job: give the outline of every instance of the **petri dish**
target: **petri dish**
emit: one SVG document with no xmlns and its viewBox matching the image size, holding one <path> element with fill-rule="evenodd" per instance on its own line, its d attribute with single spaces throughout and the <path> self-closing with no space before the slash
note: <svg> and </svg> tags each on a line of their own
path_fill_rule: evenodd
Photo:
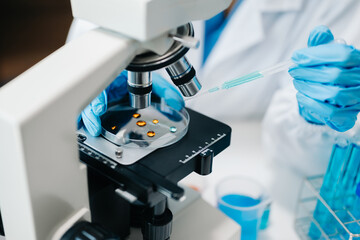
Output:
<svg viewBox="0 0 360 240">
<path fill-rule="evenodd" d="M 101 117 L 102 127 L 102 135 L 104 138 L 118 146 L 133 148 L 161 148 L 173 144 L 181 139 L 187 132 L 190 119 L 188 113 L 185 108 L 179 111 L 176 110 L 169 106 L 163 101 L 157 103 L 153 102 L 148 108 L 142 109 L 135 109 L 124 103 L 119 104 L 109 107 L 108 111 Z"/>
</svg>

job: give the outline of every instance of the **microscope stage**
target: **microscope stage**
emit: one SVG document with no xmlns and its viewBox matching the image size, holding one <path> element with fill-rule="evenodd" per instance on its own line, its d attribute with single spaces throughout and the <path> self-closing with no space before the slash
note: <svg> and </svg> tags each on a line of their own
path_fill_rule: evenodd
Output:
<svg viewBox="0 0 360 240">
<path fill-rule="evenodd" d="M 211 170 L 212 157 L 215 156 L 230 145 L 231 128 L 224 124 L 201 114 L 190 109 L 187 109 L 191 120 L 188 126 L 188 131 L 182 139 L 175 143 L 169 146 L 157 149 L 123 149 L 122 156 L 130 155 L 140 159 L 134 163 L 126 165 L 120 163 L 113 148 L 111 151 L 112 157 L 106 156 L 101 149 L 95 149 L 83 139 L 84 130 L 80 130 L 78 137 L 80 154 L 80 159 L 90 167 L 113 181 L 121 190 L 131 194 L 138 200 L 146 204 L 151 204 L 151 193 L 159 192 L 168 197 L 179 200 L 184 196 L 184 190 L 177 185 L 177 182 L 189 174 L 194 171 L 204 175 L 210 174 Z M 204 163 L 211 166 L 203 167 Z M 132 152 L 128 154 L 127 151 Z"/>
<path fill-rule="evenodd" d="M 98 137 L 93 137 L 84 128 L 78 129 L 78 139 L 86 145 L 118 163 L 122 165 L 131 165 L 157 149 L 171 145 L 182 139 L 187 132 L 190 119 L 187 110 L 184 108 L 179 111 L 167 105 L 164 100 L 160 102 L 153 102 L 148 108 L 142 109 L 135 109 L 129 106 L 129 102 L 118 103 L 108 108 L 107 112 L 101 117 L 102 127 L 102 134 Z"/>
</svg>

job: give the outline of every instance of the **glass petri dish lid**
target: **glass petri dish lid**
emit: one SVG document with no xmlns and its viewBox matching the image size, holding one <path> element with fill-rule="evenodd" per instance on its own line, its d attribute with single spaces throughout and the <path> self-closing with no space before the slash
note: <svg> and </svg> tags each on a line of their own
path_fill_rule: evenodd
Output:
<svg viewBox="0 0 360 240">
<path fill-rule="evenodd" d="M 108 111 L 101 117 L 102 127 L 102 135 L 104 138 L 118 146 L 132 148 L 161 148 L 175 143 L 181 139 L 187 132 L 190 119 L 188 113 L 185 108 L 179 111 L 176 110 L 168 105 L 163 100 L 158 103 L 153 102 L 148 108 L 142 109 L 135 109 L 131 107 L 126 103 L 119 104 L 109 107 Z"/>
</svg>

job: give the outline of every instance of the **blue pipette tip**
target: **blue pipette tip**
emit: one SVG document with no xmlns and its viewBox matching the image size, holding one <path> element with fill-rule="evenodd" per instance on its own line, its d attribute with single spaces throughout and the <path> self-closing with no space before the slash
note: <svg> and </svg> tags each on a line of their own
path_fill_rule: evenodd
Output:
<svg viewBox="0 0 360 240">
<path fill-rule="evenodd" d="M 215 92 L 221 89 L 219 87 L 215 87 L 208 90 L 209 93 Z"/>
</svg>

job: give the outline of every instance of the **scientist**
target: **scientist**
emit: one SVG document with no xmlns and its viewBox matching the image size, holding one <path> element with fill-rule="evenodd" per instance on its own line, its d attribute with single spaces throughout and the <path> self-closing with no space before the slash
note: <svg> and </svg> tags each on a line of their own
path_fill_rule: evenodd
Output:
<svg viewBox="0 0 360 240">
<path fill-rule="evenodd" d="M 360 0 L 235 0 L 227 10 L 204 22 L 194 22 L 195 35 L 202 40 L 202 46 L 196 50 L 190 50 L 187 56 L 196 69 L 205 90 L 222 82 L 253 71 L 269 67 L 279 62 L 292 58 L 296 66 L 289 69 L 290 77 L 287 72 L 275 75 L 266 79 L 250 83 L 224 93 L 220 92 L 190 100 L 188 106 L 207 115 L 228 123 L 242 119 L 263 119 L 263 131 L 264 145 L 268 157 L 289 165 L 301 175 L 309 175 L 323 172 L 328 161 L 333 138 L 330 128 L 342 132 L 353 128 L 360 108 L 360 54 L 353 45 L 360 44 Z M 83 111 L 82 120 L 92 135 L 100 134 L 100 115 L 106 111 L 106 103 L 124 95 L 126 90 L 126 74 L 121 74 L 108 88 Z M 154 79 L 154 93 L 164 97 L 168 103 L 180 109 L 184 104 L 180 95 L 173 86 L 157 75 Z M 69 34 L 70 38 L 94 27 L 92 24 L 75 19 Z M 346 40 L 348 45 L 333 43 L 334 37 Z"/>
</svg>

